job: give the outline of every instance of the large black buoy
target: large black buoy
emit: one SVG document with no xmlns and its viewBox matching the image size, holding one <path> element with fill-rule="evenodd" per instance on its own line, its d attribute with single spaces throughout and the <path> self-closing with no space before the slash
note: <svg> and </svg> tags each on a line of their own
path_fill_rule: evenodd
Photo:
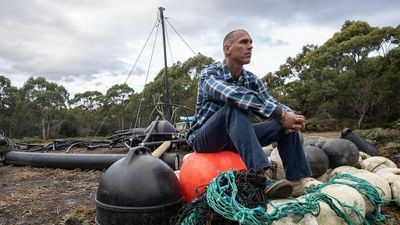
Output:
<svg viewBox="0 0 400 225">
<path fill-rule="evenodd" d="M 316 178 L 324 174 L 329 168 L 329 159 L 326 153 L 319 148 L 315 146 L 305 146 L 304 149 L 305 154 L 310 166 L 314 178 Z"/>
<path fill-rule="evenodd" d="M 145 147 L 137 147 L 129 150 L 126 156 L 119 160 L 109 167 L 103 175 L 100 182 L 95 200 L 96 204 L 96 223 L 100 225 L 112 225 L 137 224 L 150 225 L 169 224 L 171 217 L 176 216 L 183 202 L 178 179 L 173 170 L 165 163 L 159 159 L 152 156 L 149 149 Z"/>
<path fill-rule="evenodd" d="M 345 139 L 342 139 L 336 138 L 329 141 L 325 144 L 323 145 L 322 149 L 327 155 L 329 159 L 330 168 L 334 169 L 334 168 L 347 165 L 348 166 L 354 166 L 357 164 L 359 157 L 359 151 L 356 145 L 350 141 Z"/>
</svg>

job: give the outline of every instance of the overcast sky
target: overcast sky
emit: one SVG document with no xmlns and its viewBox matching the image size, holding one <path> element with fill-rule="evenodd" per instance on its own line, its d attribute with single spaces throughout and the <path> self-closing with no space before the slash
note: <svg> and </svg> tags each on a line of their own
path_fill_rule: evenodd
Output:
<svg viewBox="0 0 400 225">
<path fill-rule="evenodd" d="M 137 91 L 141 91 L 145 83 L 146 74 L 149 73 L 148 82 L 153 80 L 154 76 L 163 66 L 163 58 L 161 28 L 155 41 L 156 28 L 150 38 L 129 80 L 128 75 L 157 20 L 158 7 L 162 6 L 166 9 L 164 13 L 170 23 L 194 51 L 211 57 L 218 61 L 222 60 L 222 40 L 226 33 L 234 29 L 241 28 L 247 29 L 253 39 L 253 52 L 252 63 L 245 67 L 261 77 L 270 72 L 276 71 L 286 58 L 298 54 L 306 43 L 320 45 L 338 31 L 346 20 L 363 20 L 374 26 L 396 26 L 400 24 L 400 1 L 396 0 L 261 0 L 204 0 L 198 1 L 180 0 L 149 1 L 141 0 L 4 0 L 0 2 L 0 74 L 10 79 L 14 86 L 21 87 L 30 76 L 42 76 L 67 88 L 72 97 L 75 93 L 97 90 L 103 93 L 114 84 L 121 84 L 125 82 Z M 181 40 L 167 22 L 166 26 L 171 52 L 168 51 L 168 64 L 178 61 L 183 61 L 195 55 Z M 155 52 L 150 66 L 151 53 L 154 42 Z"/>
</svg>

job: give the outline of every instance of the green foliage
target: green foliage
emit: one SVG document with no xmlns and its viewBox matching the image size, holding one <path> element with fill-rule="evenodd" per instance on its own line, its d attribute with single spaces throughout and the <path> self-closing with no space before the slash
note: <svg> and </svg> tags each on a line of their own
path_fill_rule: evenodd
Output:
<svg viewBox="0 0 400 225">
<path fill-rule="evenodd" d="M 321 132 L 328 131 L 339 130 L 343 128 L 344 127 L 349 127 L 345 125 L 347 125 L 352 122 L 350 121 L 345 121 L 333 118 L 328 119 L 326 118 L 323 119 L 319 118 L 312 118 L 307 120 L 306 129 L 306 131 Z"/>
<path fill-rule="evenodd" d="M 14 123 L 16 120 L 17 107 L 18 97 L 18 89 L 15 87 L 11 85 L 11 81 L 7 78 L 3 76 L 0 75 L 0 116 L 1 114 L 0 121 L 0 128 L 4 131 L 9 134 L 13 132 L 14 132 L 15 125 Z"/>
<path fill-rule="evenodd" d="M 392 127 L 400 131 L 400 119 L 399 119 L 395 121 L 391 124 L 391 128 Z"/>
<path fill-rule="evenodd" d="M 31 110 L 33 115 L 40 121 L 40 125 L 42 133 L 42 138 L 45 139 L 49 138 L 52 133 L 51 132 L 55 123 L 57 123 L 57 117 L 62 114 L 65 109 L 66 111 L 66 104 L 68 100 L 69 96 L 68 92 L 64 87 L 52 82 L 48 82 L 45 78 L 41 77 L 35 78 L 31 77 L 24 85 L 21 90 L 23 101 Z"/>
<path fill-rule="evenodd" d="M 354 132 L 362 137 L 366 139 L 375 141 L 380 142 L 382 143 L 387 141 L 388 140 L 400 140 L 400 130 L 385 128 L 371 128 L 373 129 L 361 130 L 355 130 Z"/>
<path fill-rule="evenodd" d="M 381 126 L 400 117 L 400 93 L 398 88 L 400 84 L 400 49 L 399 45 L 400 35 L 400 27 L 371 27 L 368 23 L 361 21 L 346 21 L 340 31 L 336 33 L 321 46 L 306 45 L 301 52 L 294 58 L 289 57 L 284 65 L 276 72 L 267 74 L 264 78 L 271 92 L 277 95 L 279 100 L 289 105 L 296 110 L 300 111 L 308 118 L 335 119 L 354 121 L 357 127 L 366 127 Z M 312 121 L 311 125 L 312 129 L 327 129 L 326 124 Z"/>
<path fill-rule="evenodd" d="M 388 142 L 385 146 L 385 148 L 398 149 L 400 149 L 400 141 L 396 141 L 398 142 Z"/>
<path fill-rule="evenodd" d="M 35 136 L 31 137 L 23 137 L 20 141 L 20 142 L 30 144 L 41 143 L 43 142 L 43 138 L 42 140 L 39 136 Z"/>
<path fill-rule="evenodd" d="M 390 150 L 400 150 L 400 131 L 399 129 L 387 128 L 372 128 L 374 129 L 360 130 L 354 130 L 354 132 L 365 139 L 369 142 L 377 146 L 379 145 L 380 146 L 385 149 Z"/>
<path fill-rule="evenodd" d="M 62 122 L 60 126 L 59 132 L 58 132 L 60 137 L 78 137 L 79 135 L 79 131 L 77 125 L 72 121 L 71 121 L 66 120 Z"/>
<path fill-rule="evenodd" d="M 104 102 L 104 96 L 101 92 L 97 91 L 87 91 L 85 92 L 76 94 L 73 99 L 69 100 L 68 103 L 71 107 L 80 109 L 84 110 L 93 111 L 103 106 Z"/>
</svg>

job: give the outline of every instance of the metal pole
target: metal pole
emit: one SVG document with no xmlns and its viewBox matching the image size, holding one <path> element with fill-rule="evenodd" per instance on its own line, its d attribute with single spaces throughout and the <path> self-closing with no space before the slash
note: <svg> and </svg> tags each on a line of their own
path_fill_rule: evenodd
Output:
<svg viewBox="0 0 400 225">
<path fill-rule="evenodd" d="M 159 7 L 160 16 L 161 20 L 162 29 L 163 39 L 164 61 L 164 96 L 164 102 L 167 103 L 166 106 L 167 120 L 171 122 L 172 118 L 171 119 L 172 112 L 170 99 L 169 92 L 168 78 L 167 69 L 168 69 L 167 62 L 166 44 L 165 35 L 165 28 L 163 11 L 166 9 L 162 7 Z"/>
</svg>

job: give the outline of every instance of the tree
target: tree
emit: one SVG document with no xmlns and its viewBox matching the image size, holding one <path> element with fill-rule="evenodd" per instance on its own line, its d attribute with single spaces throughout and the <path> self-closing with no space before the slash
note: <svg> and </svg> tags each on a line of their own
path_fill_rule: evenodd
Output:
<svg viewBox="0 0 400 225">
<path fill-rule="evenodd" d="M 60 131 L 59 133 L 65 136 L 75 135 L 76 136 L 80 135 L 83 136 L 92 136 L 96 134 L 97 129 L 100 125 L 99 121 L 101 121 L 103 115 L 101 114 L 104 104 L 104 96 L 101 92 L 97 91 L 87 91 L 83 93 L 79 93 L 75 94 L 74 98 L 68 101 L 70 108 L 65 116 L 65 118 L 60 127 Z"/>
<path fill-rule="evenodd" d="M 115 124 L 117 127 L 109 127 L 109 129 L 116 130 L 121 130 L 126 128 L 126 120 L 129 116 L 126 106 L 127 106 L 131 97 L 135 93 L 134 89 L 130 88 L 126 83 L 120 85 L 118 84 L 114 85 L 108 89 L 106 94 L 104 98 L 104 107 L 103 109 L 104 117 L 111 120 L 108 122 Z"/>
<path fill-rule="evenodd" d="M 306 45 L 300 54 L 293 58 L 289 57 L 286 62 L 277 72 L 269 74 L 264 78 L 273 92 L 290 105 L 301 111 L 308 117 L 348 119 L 356 120 L 357 127 L 361 127 L 365 120 L 378 122 L 377 118 L 383 118 L 384 113 L 386 118 L 392 118 L 399 113 L 397 104 L 391 104 L 389 98 L 398 99 L 398 90 L 392 84 L 399 85 L 399 77 L 398 73 L 400 66 L 396 57 L 399 51 L 400 27 L 371 27 L 368 23 L 361 21 L 346 21 L 340 31 L 336 33 L 321 46 Z"/>
<path fill-rule="evenodd" d="M 61 112 L 61 111 L 66 109 L 66 104 L 68 100 L 69 95 L 65 88 L 62 86 L 52 82 L 48 82 L 44 77 L 40 77 L 36 78 L 31 77 L 24 85 L 22 89 L 23 97 L 27 104 L 32 108 L 34 113 L 37 113 L 39 117 L 41 122 L 42 136 L 43 139 L 47 139 L 49 137 L 54 121 Z"/>
<path fill-rule="evenodd" d="M 2 116 L 0 119 L 0 129 L 4 129 L 4 132 L 5 130 L 7 136 L 11 137 L 12 135 L 12 130 L 15 125 L 15 123 L 13 123 L 15 120 L 16 107 L 18 90 L 17 88 L 11 85 L 11 81 L 7 78 L 3 76 L 0 76 L 0 113 Z"/>
<path fill-rule="evenodd" d="M 98 109 L 102 107 L 104 102 L 104 96 L 101 92 L 97 91 L 87 91 L 83 93 L 77 93 L 74 97 L 74 98 L 68 101 L 69 105 L 74 108 L 78 108 L 84 110 L 92 111 Z"/>
</svg>

